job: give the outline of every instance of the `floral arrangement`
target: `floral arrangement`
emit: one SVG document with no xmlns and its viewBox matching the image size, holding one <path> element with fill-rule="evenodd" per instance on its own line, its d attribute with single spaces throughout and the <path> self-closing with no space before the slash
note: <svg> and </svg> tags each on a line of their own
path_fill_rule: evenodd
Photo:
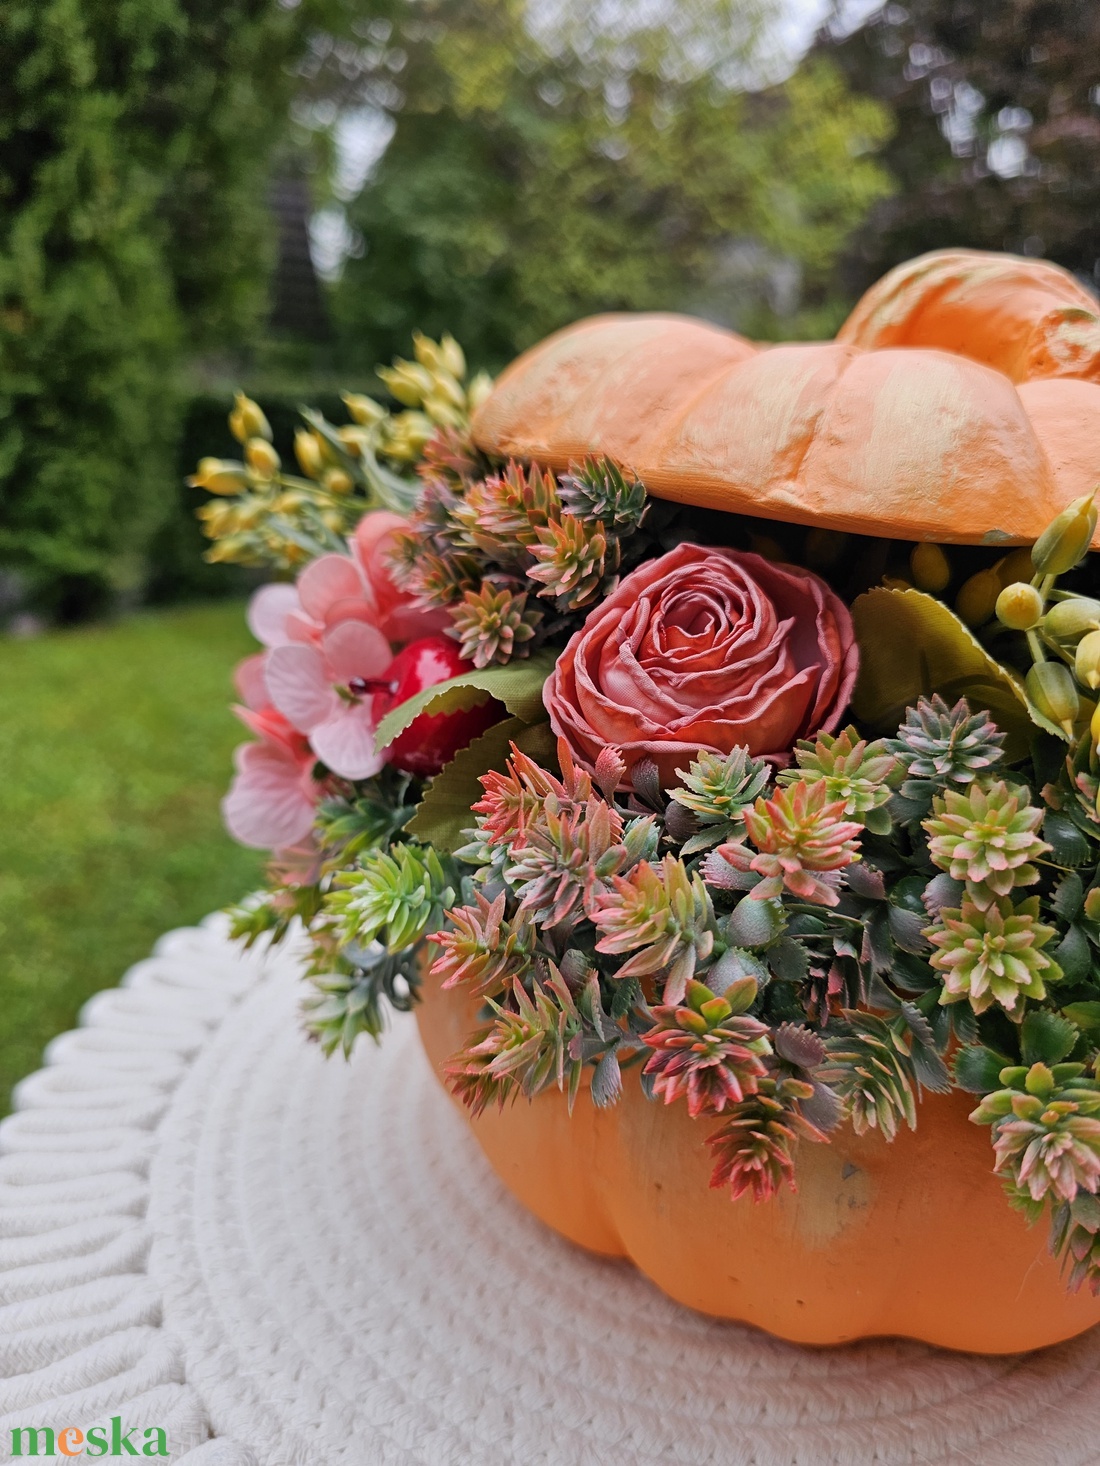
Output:
<svg viewBox="0 0 1100 1466">
<path fill-rule="evenodd" d="M 840 1124 L 892 1137 L 918 1123 L 921 1092 L 969 1091 L 1011 1201 L 1033 1219 L 1046 1212 L 1071 1285 L 1100 1290 L 1100 604 L 1089 550 L 1098 519 L 1091 497 L 1071 503 L 1031 548 L 1011 550 L 885 541 L 667 504 L 618 464 L 589 458 L 556 475 L 536 463 L 490 461 L 474 447 L 468 421 L 490 384 L 469 380 L 457 343 L 417 338 L 415 359 L 379 372 L 400 410 L 349 395 L 347 427 L 309 413 L 294 445 L 301 474 L 284 474 L 261 409 L 241 396 L 230 418 L 243 461 L 204 460 L 193 482 L 215 495 L 200 509 L 214 559 L 269 566 L 284 577 L 255 594 L 248 621 L 263 649 L 238 669 L 239 715 L 255 738 L 240 749 L 225 818 L 238 840 L 274 851 L 268 889 L 232 913 L 238 937 L 280 939 L 298 919 L 313 942 L 305 1025 L 330 1053 L 383 1030 L 385 1008 L 415 1004 L 425 976 L 467 994 L 480 1020 L 447 1068 L 452 1091 L 475 1112 L 557 1087 L 572 1105 L 584 1082 L 596 1107 L 615 1105 L 629 1077 L 649 1098 L 710 1122 L 714 1185 L 762 1202 L 796 1180 L 799 1143 L 825 1143 Z"/>
</svg>

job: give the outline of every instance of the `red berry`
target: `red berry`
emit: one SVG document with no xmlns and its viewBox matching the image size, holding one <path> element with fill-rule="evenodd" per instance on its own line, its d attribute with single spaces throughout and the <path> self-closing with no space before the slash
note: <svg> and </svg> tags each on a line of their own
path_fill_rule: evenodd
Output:
<svg viewBox="0 0 1100 1466">
<path fill-rule="evenodd" d="M 447 714 L 421 713 L 385 750 L 387 762 L 399 769 L 422 778 L 433 776 L 462 748 L 500 719 L 505 709 L 495 699 L 472 708 Z M 473 664 L 460 656 L 456 643 L 448 636 L 434 635 L 410 642 L 394 658 L 385 674 L 389 689 L 375 695 L 375 708 L 379 720 L 392 710 L 424 689 L 472 670 Z"/>
</svg>

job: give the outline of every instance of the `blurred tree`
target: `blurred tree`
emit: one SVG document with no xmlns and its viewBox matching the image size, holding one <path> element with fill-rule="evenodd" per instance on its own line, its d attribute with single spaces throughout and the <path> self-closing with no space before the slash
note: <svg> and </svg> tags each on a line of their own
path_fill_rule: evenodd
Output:
<svg viewBox="0 0 1100 1466">
<path fill-rule="evenodd" d="M 285 132 L 295 62 L 314 23 L 331 23 L 338 0 L 286 5 L 279 0 L 123 0 L 107 5 L 75 0 L 5 0 L 0 9 L 0 377 L 0 565 L 27 575 L 44 604 L 71 614 L 141 585 L 147 540 L 176 500 L 172 474 L 179 417 L 178 366 L 184 351 L 223 342 L 249 330 L 263 310 L 269 220 L 265 207 L 269 158 Z"/>
<path fill-rule="evenodd" d="M 789 330 L 831 325 L 826 286 L 836 251 L 887 185 L 872 153 L 889 132 L 888 114 L 870 99 L 852 99 L 835 68 L 819 61 L 780 84 L 763 85 L 768 13 L 739 0 L 645 7 L 647 23 L 624 24 L 622 7 L 563 5 L 531 11 L 517 0 L 420 0 L 393 7 L 389 23 L 374 22 L 359 54 L 360 95 L 393 118 L 393 139 L 348 214 L 365 248 L 347 262 L 336 303 L 345 331 L 371 362 L 406 349 L 411 329 L 453 330 L 477 362 L 498 366 L 520 348 L 578 316 L 602 309 L 689 309 L 758 333 L 775 329 L 780 314 Z"/>
<path fill-rule="evenodd" d="M 843 3 L 818 40 L 816 52 L 840 65 L 853 91 L 877 99 L 893 111 L 898 125 L 882 156 L 897 185 L 889 198 L 878 204 L 856 236 L 845 263 L 849 286 L 859 290 L 893 264 L 924 250 L 954 244 L 1040 255 L 1056 260 L 1095 285 L 1100 281 L 1100 7 L 1095 0 L 907 0 L 886 5 L 853 31 L 845 25 Z"/>
</svg>

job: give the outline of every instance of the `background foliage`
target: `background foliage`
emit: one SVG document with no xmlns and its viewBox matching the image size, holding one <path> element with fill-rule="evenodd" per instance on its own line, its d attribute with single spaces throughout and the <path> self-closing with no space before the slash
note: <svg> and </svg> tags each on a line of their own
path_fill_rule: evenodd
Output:
<svg viewBox="0 0 1100 1466">
<path fill-rule="evenodd" d="M 855 92 L 878 99 L 895 118 L 895 128 L 881 155 L 895 186 L 869 213 L 847 251 L 845 287 L 856 294 L 893 264 L 928 249 L 956 244 L 1042 256 L 1067 266 L 1095 287 L 1100 280 L 1100 8 L 1091 0 L 910 0 L 885 6 L 848 35 L 836 15 L 815 50 L 839 65 Z"/>
<path fill-rule="evenodd" d="M 174 455 L 180 423 L 180 367 L 185 353 L 249 332 L 263 309 L 270 223 L 265 204 L 269 159 L 286 130 L 294 61 L 317 9 L 243 0 L 135 0 L 93 7 L 76 0 L 12 0 L 0 10 L 0 382 L 0 562 L 29 574 L 47 604 L 63 612 L 94 608 L 112 594 L 135 594 L 144 582 L 144 550 L 173 502 Z"/>
<path fill-rule="evenodd" d="M 392 142 L 348 213 L 365 246 L 347 265 L 335 306 L 348 343 L 375 361 L 404 349 L 412 328 L 455 331 L 474 361 L 499 367 L 521 348 L 579 316 L 607 309 L 689 309 L 746 329 L 775 332 L 779 323 L 773 276 L 793 272 L 803 301 L 821 307 L 836 252 L 889 183 L 871 154 L 890 132 L 888 113 L 870 97 L 851 97 L 837 68 L 820 58 L 783 83 L 746 92 L 731 83 L 762 63 L 758 23 L 750 6 L 713 3 L 683 7 L 708 40 L 699 63 L 692 35 L 665 21 L 625 35 L 596 33 L 575 18 L 544 37 L 532 34 L 513 0 L 431 0 L 405 10 L 382 43 L 360 54 L 363 91 L 376 97 L 394 127 Z M 830 323 L 801 317 L 787 304 L 786 329 L 799 330 Z M 405 57 L 392 86 L 378 90 L 396 52 Z"/>
<path fill-rule="evenodd" d="M 13 1081 L 39 1064 L 43 1045 L 54 1033 L 73 1025 L 81 1003 L 100 988 L 114 984 L 128 965 L 142 958 L 164 929 L 192 922 L 257 885 L 261 856 L 236 846 L 221 827 L 218 803 L 227 782 L 230 752 L 242 732 L 227 710 L 232 665 L 251 648 L 240 601 L 222 605 L 138 616 L 120 624 L 57 632 L 32 642 L 1 641 L 0 792 L 0 1114 Z"/>
</svg>

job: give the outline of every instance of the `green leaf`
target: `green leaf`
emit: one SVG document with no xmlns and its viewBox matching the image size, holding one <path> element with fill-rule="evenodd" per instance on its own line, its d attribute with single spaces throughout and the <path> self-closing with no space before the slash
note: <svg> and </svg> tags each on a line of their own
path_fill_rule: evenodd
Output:
<svg viewBox="0 0 1100 1466">
<path fill-rule="evenodd" d="M 969 1092 L 979 1094 L 992 1093 L 1000 1088 L 1000 1071 L 1009 1066 L 1009 1059 L 979 1044 L 962 1048 L 957 1053 L 954 1065 L 954 1076 L 957 1086 Z"/>
<path fill-rule="evenodd" d="M 905 713 L 921 696 L 942 695 L 950 705 L 965 695 L 973 711 L 986 710 L 1007 735 L 1006 754 L 1010 761 L 1026 754 L 1034 728 L 1023 686 L 1014 675 L 987 653 L 963 622 L 938 599 L 919 591 L 875 588 L 856 598 L 851 611 L 860 653 L 860 673 L 851 705 L 857 717 L 877 731 L 895 732 Z"/>
<path fill-rule="evenodd" d="M 759 900 L 745 895 L 726 921 L 728 937 L 733 945 L 751 948 L 766 945 L 777 937 L 783 928 L 784 922 L 782 907 L 778 901 L 769 899 Z"/>
<path fill-rule="evenodd" d="M 801 982 L 807 977 L 809 970 L 809 960 L 805 948 L 802 944 L 790 937 L 784 937 L 769 950 L 768 961 L 772 971 L 779 980 L 791 982 Z"/>
<path fill-rule="evenodd" d="M 599 1109 L 607 1108 L 617 1103 L 622 1093 L 622 1082 L 618 1059 L 613 1050 L 604 1055 L 596 1066 L 591 1085 L 591 1095 L 593 1103 Z"/>
<path fill-rule="evenodd" d="M 532 727 L 515 716 L 494 725 L 457 754 L 431 781 L 407 828 L 409 833 L 441 850 L 454 853 L 466 842 L 462 832 L 474 824 L 471 807 L 484 793 L 479 776 L 491 769 L 504 770 L 511 742 L 544 729 L 549 734 L 548 723 Z M 539 757 L 531 748 L 524 748 L 533 757 Z"/>
<path fill-rule="evenodd" d="M 1065 1017 L 1081 1028 L 1094 1033 L 1100 1030 L 1100 1002 L 1094 1001 L 1081 1001 L 1065 1005 L 1061 1010 Z"/>
<path fill-rule="evenodd" d="M 513 716 L 529 724 L 543 721 L 542 688 L 556 661 L 554 652 L 545 650 L 528 659 L 505 665 L 475 669 L 425 689 L 389 712 L 379 725 L 375 738 L 376 749 L 381 752 L 424 711 L 440 714 L 470 708 L 492 697 L 501 702 Z"/>
<path fill-rule="evenodd" d="M 1080 926 L 1072 925 L 1068 929 L 1061 942 L 1051 951 L 1051 955 L 1061 968 L 1064 979 L 1069 982 L 1077 982 L 1089 976 L 1092 963 L 1091 949 L 1086 934 Z"/>
<path fill-rule="evenodd" d="M 1077 1042 L 1078 1030 L 1074 1024 L 1065 1017 L 1045 1009 L 1036 1009 L 1028 1013 L 1023 1021 L 1021 1029 L 1021 1053 L 1024 1064 L 1029 1066 L 1036 1063 L 1055 1064 L 1065 1058 L 1072 1050 Z"/>
<path fill-rule="evenodd" d="M 1090 852 L 1088 841 L 1065 814 L 1050 809 L 1046 814 L 1043 824 L 1043 836 L 1052 847 L 1051 857 L 1056 865 L 1067 867 L 1083 865 L 1089 858 Z"/>
<path fill-rule="evenodd" d="M 1082 878 L 1075 872 L 1070 872 L 1059 881 L 1051 900 L 1051 905 L 1054 911 L 1065 920 L 1070 921 L 1079 915 L 1083 904 L 1084 888 Z"/>
</svg>

